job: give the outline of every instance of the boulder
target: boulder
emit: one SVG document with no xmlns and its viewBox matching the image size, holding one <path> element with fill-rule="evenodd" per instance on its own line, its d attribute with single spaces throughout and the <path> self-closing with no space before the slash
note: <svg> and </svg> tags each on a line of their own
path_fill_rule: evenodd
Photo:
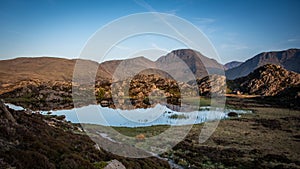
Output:
<svg viewBox="0 0 300 169">
<path fill-rule="evenodd" d="M 126 168 L 120 161 L 116 160 L 111 160 L 113 161 L 110 161 L 106 167 L 103 169 L 126 169 Z"/>
<path fill-rule="evenodd" d="M 238 117 L 238 113 L 234 112 L 229 112 L 227 115 L 230 117 Z"/>
</svg>

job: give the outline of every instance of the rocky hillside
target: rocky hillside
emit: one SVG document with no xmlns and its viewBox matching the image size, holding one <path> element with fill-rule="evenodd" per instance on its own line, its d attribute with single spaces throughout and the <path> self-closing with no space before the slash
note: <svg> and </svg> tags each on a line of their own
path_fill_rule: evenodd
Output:
<svg viewBox="0 0 300 169">
<path fill-rule="evenodd" d="M 290 88 L 293 88 L 300 85 L 300 74 L 286 70 L 280 66 L 268 64 L 261 67 L 260 67 L 253 72 L 251 73 L 247 76 L 233 80 L 228 82 L 229 86 L 232 90 L 237 90 L 243 93 L 250 94 L 268 96 L 274 96 Z"/>
<path fill-rule="evenodd" d="M 245 76 L 252 72 L 259 67 L 264 65 L 267 64 L 271 64 L 278 65 L 290 71 L 294 71 L 295 72 L 300 73 L 300 49 L 288 49 L 290 50 L 279 51 L 269 52 L 265 52 L 261 53 L 246 61 L 239 66 L 232 69 L 227 70 L 226 73 L 226 77 L 231 80 L 237 78 Z"/>
<path fill-rule="evenodd" d="M 218 95 L 220 96 L 225 94 L 226 86 L 225 76 L 217 75 L 212 75 L 186 83 L 177 81 L 171 78 L 165 77 L 158 74 L 148 74 L 143 73 L 136 75 L 133 79 L 103 84 L 97 84 L 95 91 L 96 97 L 101 104 L 104 105 L 101 103 L 109 104 L 110 107 L 115 108 L 124 109 L 128 109 L 128 104 L 132 105 L 132 108 L 147 108 L 152 107 L 159 103 L 169 105 L 181 105 L 181 97 L 191 98 L 199 96 L 207 97 L 211 97 L 213 95 Z"/>
<path fill-rule="evenodd" d="M 110 153 L 100 148 L 78 127 L 65 121 L 63 116 L 46 116 L 33 113 L 29 111 L 15 111 L 7 107 L 0 101 L 0 168 L 33 169 L 31 168 L 42 169 L 53 169 L 57 168 L 72 169 L 76 168 L 97 169 L 102 168 L 111 163 L 111 160 L 118 161 L 127 168 L 170 168 L 168 162 L 153 157 L 142 159 L 132 159 L 118 156 Z"/>
<path fill-rule="evenodd" d="M 72 99 L 72 84 L 69 82 L 63 82 L 59 81 L 53 82 L 44 82 L 37 80 L 32 80 L 30 81 L 24 81 L 17 83 L 6 91 L 0 95 L 5 101 L 23 106 L 32 110 L 37 110 L 35 109 L 44 110 L 50 110 L 62 108 L 73 108 Z"/>
<path fill-rule="evenodd" d="M 194 82 L 189 82 L 188 84 L 192 85 L 190 86 L 194 86 L 198 87 L 199 95 L 209 97 L 213 95 L 214 96 L 224 96 L 226 92 L 226 80 L 225 76 L 219 75 L 210 75 L 203 78 L 195 80 L 197 84 L 194 84 Z"/>
<path fill-rule="evenodd" d="M 239 66 L 244 62 L 233 61 L 232 62 L 226 63 L 224 66 L 224 70 L 228 70 Z"/>
</svg>

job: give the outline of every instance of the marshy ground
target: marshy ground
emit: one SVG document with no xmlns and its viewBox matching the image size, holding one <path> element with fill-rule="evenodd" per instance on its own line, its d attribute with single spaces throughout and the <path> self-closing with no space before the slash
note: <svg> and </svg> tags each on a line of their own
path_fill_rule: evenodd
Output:
<svg viewBox="0 0 300 169">
<path fill-rule="evenodd" d="M 250 109 L 254 113 L 243 114 L 239 117 L 234 117 L 223 120 L 221 120 L 217 128 L 210 138 L 205 143 L 198 143 L 199 137 L 203 124 L 194 125 L 185 139 L 168 151 L 159 156 L 170 159 L 184 168 L 300 168 L 300 111 L 287 108 L 280 108 L 280 106 L 275 107 L 271 105 L 256 99 L 251 98 L 232 97 L 234 98 L 227 98 L 227 106 L 242 109 Z M 151 127 L 146 127 L 132 128 L 118 127 L 113 128 L 120 133 L 131 137 L 143 135 L 145 139 L 159 134 L 169 128 L 169 126 L 155 126 Z M 111 134 L 111 137 L 118 140 L 118 136 Z M 131 143 L 138 140 L 133 139 Z"/>
<path fill-rule="evenodd" d="M 230 118 L 225 120 L 221 120 L 216 130 L 210 138 L 204 143 L 198 143 L 198 138 L 202 125 L 195 125 L 185 139 L 173 148 L 170 152 L 163 154 L 163 156 L 171 158 L 177 163 L 189 168 L 300 168 L 300 129 L 300 111 L 286 108 L 275 108 L 270 105 L 268 106 L 261 102 L 244 98 L 240 104 L 233 104 L 237 98 L 228 98 L 229 106 L 251 109 L 253 113 L 240 115 L 242 116 L 238 118 Z"/>
</svg>

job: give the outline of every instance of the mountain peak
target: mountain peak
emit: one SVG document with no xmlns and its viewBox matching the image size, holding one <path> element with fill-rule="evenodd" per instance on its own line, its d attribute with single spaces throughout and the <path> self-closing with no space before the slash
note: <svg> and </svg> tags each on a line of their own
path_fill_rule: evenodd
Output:
<svg viewBox="0 0 300 169">
<path fill-rule="evenodd" d="M 174 50 L 169 53 L 166 55 L 161 57 L 157 60 L 156 61 L 157 64 L 162 65 L 171 65 L 176 69 L 180 68 L 177 63 L 177 66 L 174 62 L 173 64 L 174 61 L 179 59 L 183 61 L 188 67 L 190 71 L 194 74 L 195 78 L 202 78 L 210 74 L 218 74 L 223 75 L 224 71 L 223 66 L 213 59 L 211 59 L 203 55 L 199 52 L 192 49 L 177 49 L 179 50 Z M 181 70 L 184 71 L 188 71 L 186 70 Z"/>
</svg>

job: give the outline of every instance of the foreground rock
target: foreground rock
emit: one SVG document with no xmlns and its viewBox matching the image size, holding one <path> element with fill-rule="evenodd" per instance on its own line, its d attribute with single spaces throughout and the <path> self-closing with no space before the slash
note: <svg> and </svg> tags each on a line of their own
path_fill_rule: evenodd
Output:
<svg viewBox="0 0 300 169">
<path fill-rule="evenodd" d="M 110 161 L 106 167 L 103 169 L 126 169 L 124 165 L 120 162 L 117 160 L 114 160 Z"/>
<path fill-rule="evenodd" d="M 62 120 L 61 118 L 53 116 L 45 116 L 38 114 L 32 114 L 31 112 L 19 111 L 14 111 L 4 106 L 1 102 L 0 115 L 0 168 L 33 169 L 46 169 L 63 168 L 67 169 L 82 168 L 93 169 L 102 168 L 106 166 L 108 162 L 115 159 L 121 163 L 127 168 L 142 168 L 146 166 L 149 168 L 170 168 L 167 162 L 156 158 L 134 159 L 120 157 L 105 151 L 98 147 L 98 150 L 95 146 L 95 143 L 90 140 L 90 138 L 83 133 L 75 126 Z M 12 123 L 12 117 L 17 123 Z"/>
</svg>

